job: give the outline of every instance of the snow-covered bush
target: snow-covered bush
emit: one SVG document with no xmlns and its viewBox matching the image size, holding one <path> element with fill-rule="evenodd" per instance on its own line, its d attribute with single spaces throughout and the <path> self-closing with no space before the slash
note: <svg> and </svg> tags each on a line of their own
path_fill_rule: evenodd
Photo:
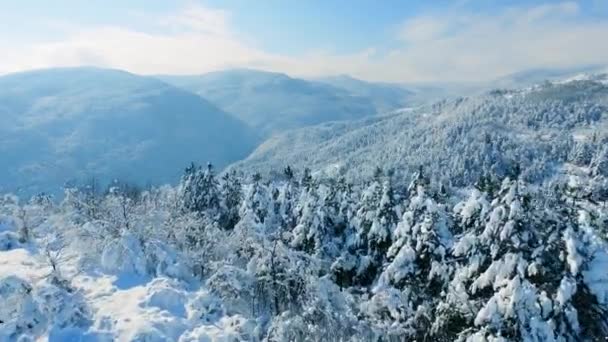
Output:
<svg viewBox="0 0 608 342">
<path fill-rule="evenodd" d="M 20 340 L 27 341 L 28 339 L 33 340 L 43 332 L 46 326 L 46 319 L 34 297 L 32 285 L 25 280 L 12 276 L 0 278 L 0 341 L 7 342 Z"/>
</svg>

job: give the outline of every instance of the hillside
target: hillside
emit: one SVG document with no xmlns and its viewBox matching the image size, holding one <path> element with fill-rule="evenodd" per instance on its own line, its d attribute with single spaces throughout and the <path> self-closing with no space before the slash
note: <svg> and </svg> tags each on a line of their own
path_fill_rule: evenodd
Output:
<svg viewBox="0 0 608 342">
<path fill-rule="evenodd" d="M 287 165 L 300 169 L 307 167 L 317 171 L 342 172 L 352 179 L 371 175 L 377 167 L 394 171 L 402 176 L 410 174 L 422 165 L 433 177 L 444 178 L 456 184 L 465 184 L 477 180 L 482 174 L 493 173 L 503 176 L 521 172 L 526 179 L 533 181 L 541 179 L 553 173 L 553 168 L 567 161 L 589 163 L 594 156 L 599 158 L 608 139 L 608 88 L 604 76 L 597 76 L 517 90 L 492 91 L 479 96 L 442 101 L 413 110 L 351 122 L 335 122 L 287 132 L 268 139 L 245 160 L 234 165 L 238 169 L 266 173 L 279 172 Z"/>
<path fill-rule="evenodd" d="M 586 66 L 565 68 L 535 68 L 521 71 L 500 77 L 491 82 L 494 88 L 518 88 L 532 86 L 536 84 L 540 84 L 546 81 L 553 82 L 571 78 L 578 75 L 591 74 L 602 74 L 608 72 L 608 67 L 605 65 L 590 65 Z"/>
<path fill-rule="evenodd" d="M 377 107 L 373 95 L 362 92 L 354 92 L 324 83 L 293 78 L 284 74 L 242 69 L 207 73 L 199 76 L 159 76 L 162 80 L 198 94 L 223 110 L 233 115 L 266 135 L 290 129 L 317 124 L 329 121 L 358 119 L 376 114 L 377 111 L 386 109 L 387 105 Z M 392 98 L 393 94 L 387 94 L 386 97 Z"/>
<path fill-rule="evenodd" d="M 201 162 L 212 161 L 222 166 L 244 157 L 254 148 L 257 141 L 256 135 L 247 126 L 196 95 L 171 86 L 156 79 L 134 75 L 123 71 L 88 68 L 42 70 L 9 75 L 0 77 L 0 116 L 3 120 L 0 126 L 0 186 L 0 192 L 10 191 L 31 193 L 43 191 L 57 193 L 65 182 L 71 180 L 81 181 L 92 176 L 106 182 L 115 178 L 132 181 L 158 183 L 175 182 L 180 170 L 175 166 L 195 161 Z"/>
</svg>

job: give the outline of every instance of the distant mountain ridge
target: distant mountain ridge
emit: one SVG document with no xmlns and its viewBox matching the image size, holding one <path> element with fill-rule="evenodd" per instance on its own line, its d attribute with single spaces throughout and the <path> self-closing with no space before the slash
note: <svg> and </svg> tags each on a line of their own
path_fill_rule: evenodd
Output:
<svg viewBox="0 0 608 342">
<path fill-rule="evenodd" d="M 345 77 L 314 80 L 307 80 L 290 77 L 284 74 L 245 69 L 234 69 L 193 76 L 157 76 L 162 80 L 198 94 L 222 109 L 240 119 L 261 132 L 267 135 L 289 129 L 298 128 L 330 121 L 359 119 L 382 112 L 400 108 L 407 105 L 407 98 L 410 92 L 398 86 L 371 83 Z"/>
<path fill-rule="evenodd" d="M 173 182 L 179 177 L 179 169 L 191 161 L 216 163 L 219 167 L 233 163 L 246 169 L 266 171 L 279 170 L 285 165 L 341 170 L 352 175 L 371 172 L 375 165 L 406 170 L 419 164 L 435 168 L 447 167 L 467 179 L 477 176 L 463 172 L 477 161 L 468 159 L 472 147 L 478 158 L 490 158 L 485 163 L 505 174 L 520 157 L 513 155 L 504 160 L 493 160 L 480 144 L 480 135 L 498 141 L 491 148 L 515 148 L 513 153 L 523 153 L 524 164 L 541 151 L 553 161 L 557 147 L 571 152 L 589 132 L 605 133 L 605 77 L 585 71 L 598 69 L 532 70 L 483 85 L 407 85 L 367 82 L 343 75 L 307 81 L 282 74 L 239 69 L 194 76 L 140 76 L 117 70 L 84 67 L 39 70 L 0 76 L 0 165 L 0 191 L 57 191 L 67 181 L 96 177 L 106 180 L 116 178 L 141 179 L 136 175 L 146 169 L 146 179 L 153 183 Z M 493 84 L 502 89 L 504 84 L 527 84 L 549 75 L 553 83 L 518 90 L 483 91 Z M 543 118 L 532 130 L 526 114 Z M 264 138 L 277 133 L 241 162 Z M 532 150 L 519 150 L 520 145 L 528 139 Z M 547 112 L 558 116 L 558 122 L 547 121 Z M 428 105 L 431 98 L 451 98 Z M 446 152 L 462 155 L 458 158 L 443 157 Z M 465 98 L 457 98 L 456 94 L 479 94 Z M 474 146 L 462 145 L 463 138 L 472 141 Z M 521 141 L 514 139 L 510 133 L 526 137 Z M 549 170 L 528 171 L 537 176 Z M 548 168 L 550 163 L 540 163 L 536 168 Z M 547 144 L 540 138 L 550 136 Z"/>
<path fill-rule="evenodd" d="M 60 68 L 12 74 L 0 77 L 0 115 L 3 119 L 0 132 L 0 191 L 20 191 L 28 193 L 43 191 L 58 192 L 66 181 L 94 177 L 107 181 L 117 178 L 128 180 L 145 180 L 156 184 L 176 181 L 179 177 L 179 170 L 191 161 L 202 162 L 212 161 L 221 166 L 245 157 L 257 145 L 258 137 L 249 127 L 196 95 L 174 87 L 154 78 L 139 76 L 122 71 L 93 68 Z"/>
<path fill-rule="evenodd" d="M 404 81 L 400 83 L 368 82 L 345 74 L 306 79 L 294 77 L 281 73 L 247 69 L 231 69 L 198 75 L 159 75 L 158 78 L 173 85 L 197 94 L 254 128 L 265 137 L 291 129 L 295 129 L 335 121 L 348 121 L 357 120 L 402 109 L 421 106 L 443 99 L 452 99 L 462 96 L 475 96 L 496 88 L 515 88 L 528 87 L 542 82 L 567 78 L 584 73 L 597 72 L 606 68 L 601 66 L 582 66 L 584 67 L 534 69 L 526 70 L 483 82 L 439 82 L 421 83 Z"/>
<path fill-rule="evenodd" d="M 411 105 L 416 93 L 403 85 L 391 83 L 369 82 L 354 78 L 348 75 L 339 75 L 320 78 L 315 79 L 316 81 L 328 84 L 337 88 L 343 89 L 355 95 L 368 98 L 372 101 L 378 113 L 386 113 L 401 108 L 406 107 Z"/>
<path fill-rule="evenodd" d="M 563 68 L 538 68 L 520 71 L 497 78 L 490 83 L 493 88 L 518 88 L 531 86 L 536 84 L 540 84 L 546 81 L 550 82 L 568 79 L 580 74 L 600 74 L 608 72 L 608 67 L 601 65 L 584 65 L 586 66 Z"/>
</svg>

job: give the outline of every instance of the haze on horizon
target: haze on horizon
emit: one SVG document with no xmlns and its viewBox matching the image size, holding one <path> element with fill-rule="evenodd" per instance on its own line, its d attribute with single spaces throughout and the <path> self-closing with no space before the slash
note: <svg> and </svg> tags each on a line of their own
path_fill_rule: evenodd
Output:
<svg viewBox="0 0 608 342">
<path fill-rule="evenodd" d="M 195 74 L 231 68 L 248 68 L 281 72 L 304 77 L 345 74 L 372 81 L 411 82 L 481 81 L 532 68 L 565 68 L 604 64 L 608 57 L 608 44 L 601 43 L 608 34 L 608 2 L 600 0 L 564 1 L 491 1 L 471 0 L 449 1 L 384 1 L 380 5 L 373 1 L 357 0 L 346 6 L 341 0 L 300 2 L 272 0 L 253 4 L 244 0 L 170 1 L 90 1 L 59 0 L 42 7 L 39 1 L 27 0 L 0 4 L 0 50 L 0 73 L 5 74 L 29 69 L 85 65 L 121 69 L 140 74 Z"/>
</svg>

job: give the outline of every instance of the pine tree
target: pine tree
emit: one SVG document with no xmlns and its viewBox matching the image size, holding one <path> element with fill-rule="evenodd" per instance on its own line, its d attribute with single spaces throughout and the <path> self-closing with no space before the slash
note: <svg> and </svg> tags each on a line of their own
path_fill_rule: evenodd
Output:
<svg viewBox="0 0 608 342">
<path fill-rule="evenodd" d="M 396 205 L 393 188 L 390 180 L 387 179 L 383 182 L 377 210 L 373 219 L 368 235 L 367 240 L 369 244 L 368 249 L 372 251 L 379 264 L 384 262 L 384 257 L 392 241 L 392 235 L 398 220 L 397 214 L 395 210 Z"/>
<path fill-rule="evenodd" d="M 240 219 L 231 233 L 232 247 L 236 250 L 239 261 L 247 263 L 257 252 L 256 251 L 263 246 L 268 234 L 274 233 L 274 227 L 270 226 L 266 220 L 268 218 L 271 201 L 267 186 L 261 182 L 261 177 L 257 174 L 253 174 L 250 184 L 244 186 L 244 196 L 239 213 Z"/>
<path fill-rule="evenodd" d="M 567 217 L 573 213 L 570 209 L 565 209 L 569 202 L 561 200 L 561 196 L 538 197 L 526 189 L 521 182 L 506 180 L 487 211 L 484 204 L 477 206 L 468 203 L 459 207 L 460 223 L 466 225 L 465 232 L 454 246 L 453 253 L 458 268 L 451 282 L 445 301 L 438 306 L 438 317 L 445 316 L 443 331 L 453 331 L 450 337 L 521 340 L 573 340 L 595 338 L 599 332 L 605 333 L 606 322 L 601 320 L 602 312 L 580 276 L 584 260 L 579 251 L 580 241 L 577 235 L 575 226 Z M 589 314 L 595 319 L 582 321 L 579 317 L 582 313 Z M 449 322 L 458 322 L 456 326 L 450 326 Z M 580 301 L 585 301 L 587 305 L 581 305 Z"/>
<path fill-rule="evenodd" d="M 386 249 L 390 237 L 385 234 L 387 230 L 382 227 L 378 221 L 378 215 L 383 193 L 383 189 L 380 177 L 374 177 L 369 186 L 365 189 L 361 195 L 361 199 L 355 217 L 355 236 L 350 247 L 350 252 L 356 259 L 356 277 L 357 281 L 360 285 L 367 286 L 373 283 L 379 273 Z"/>
<path fill-rule="evenodd" d="M 268 214 L 269 202 L 269 198 L 267 186 L 261 182 L 261 176 L 257 173 L 252 176 L 252 183 L 245 187 L 245 193 L 243 202 L 240 209 L 240 217 L 244 217 L 248 215 L 252 217 L 256 223 L 263 224 Z"/>
<path fill-rule="evenodd" d="M 552 238 L 543 244 L 540 270 L 535 280 L 539 287 L 549 288 L 556 293 L 555 298 L 556 303 L 553 310 L 553 319 L 556 323 L 556 333 L 571 339 L 598 340 L 608 335 L 608 277 L 604 271 L 608 261 L 607 246 L 606 241 L 599 236 L 602 223 L 597 221 L 594 211 L 583 207 L 568 208 L 568 203 L 577 203 L 569 200 L 565 194 L 561 194 L 550 206 L 557 211 L 553 222 L 544 224 Z"/>
<path fill-rule="evenodd" d="M 292 233 L 292 237 L 291 246 L 297 249 L 305 251 L 322 259 L 328 256 L 335 254 L 335 246 L 331 241 L 332 223 L 330 218 L 326 212 L 327 209 L 323 193 L 324 187 L 311 183 L 308 188 L 304 188 L 300 196 L 296 210 L 298 214 L 297 224 Z"/>
<path fill-rule="evenodd" d="M 599 176 L 608 177 L 608 146 L 606 146 L 596 154 L 591 161 L 591 172 L 592 176 Z"/>
<path fill-rule="evenodd" d="M 384 177 L 382 172 L 378 167 L 370 184 L 362 193 L 356 212 L 352 211 L 352 188 L 342 181 L 344 190 L 340 206 L 343 217 L 349 221 L 344 227 L 344 231 L 347 235 L 344 244 L 344 249 L 340 257 L 331 265 L 332 273 L 342 287 L 356 284 L 360 286 L 369 286 L 374 282 L 380 272 L 386 256 L 386 252 L 391 243 L 392 233 L 397 222 L 398 218 L 395 210 L 396 204 L 393 187 L 389 179 Z"/>
<path fill-rule="evenodd" d="M 184 209 L 198 213 L 199 215 L 203 215 L 215 221 L 219 218 L 219 208 L 220 204 L 219 197 L 219 185 L 215 177 L 212 164 L 208 163 L 206 170 L 192 163 L 185 171 L 180 185 L 182 204 Z"/>
<path fill-rule="evenodd" d="M 378 302 L 380 298 L 392 298 L 386 294 L 397 291 L 401 292 L 400 299 L 409 303 L 393 313 L 392 318 L 398 322 L 411 338 L 420 339 L 430 336 L 431 326 L 435 316 L 434 308 L 438 298 L 443 291 L 447 290 L 447 285 L 452 271 L 451 267 L 447 262 L 447 251 L 451 248 L 452 236 L 449 227 L 450 221 L 443 205 L 436 203 L 432 197 L 427 195 L 425 187 L 426 182 L 418 182 L 416 195 L 411 198 L 402 218 L 394 232 L 394 241 L 387 252 L 388 263 L 381 275 L 374 292 L 374 296 Z"/>
<path fill-rule="evenodd" d="M 240 219 L 239 212 L 243 199 L 242 186 L 241 181 L 234 170 L 223 175 L 222 179 L 220 192 L 221 196 L 220 205 L 221 211 L 220 220 L 220 226 L 224 229 L 229 230 L 233 229 Z"/>
<path fill-rule="evenodd" d="M 288 183 L 289 182 L 293 181 L 295 175 L 293 170 L 289 165 L 284 168 L 283 173 Z"/>
<path fill-rule="evenodd" d="M 355 193 L 351 184 L 347 183 L 344 177 L 340 177 L 336 185 L 336 189 L 338 200 L 338 217 L 336 220 L 337 233 L 342 236 L 340 243 L 342 251 L 340 256 L 331 264 L 331 272 L 335 282 L 342 287 L 349 287 L 360 283 L 360 277 L 363 270 L 359 266 L 359 256 L 355 256 L 361 248 L 361 239 L 358 235 L 355 221 L 356 213 Z"/>
<path fill-rule="evenodd" d="M 579 166 L 588 166 L 592 160 L 594 153 L 594 149 L 592 145 L 586 142 L 580 142 L 575 145 L 572 154 L 571 159 L 573 163 Z"/>
<path fill-rule="evenodd" d="M 294 178 L 293 172 L 288 166 L 288 170 L 286 169 L 287 180 L 279 189 L 278 201 L 279 209 L 279 214 L 281 218 L 281 223 L 282 225 L 281 230 L 284 232 L 291 232 L 295 227 L 297 223 L 296 202 L 299 196 L 299 189 L 297 181 Z"/>
<path fill-rule="evenodd" d="M 314 186 L 314 180 L 312 176 L 311 170 L 309 168 L 305 168 L 302 175 L 300 182 L 301 188 L 307 191 L 308 190 Z"/>
</svg>

